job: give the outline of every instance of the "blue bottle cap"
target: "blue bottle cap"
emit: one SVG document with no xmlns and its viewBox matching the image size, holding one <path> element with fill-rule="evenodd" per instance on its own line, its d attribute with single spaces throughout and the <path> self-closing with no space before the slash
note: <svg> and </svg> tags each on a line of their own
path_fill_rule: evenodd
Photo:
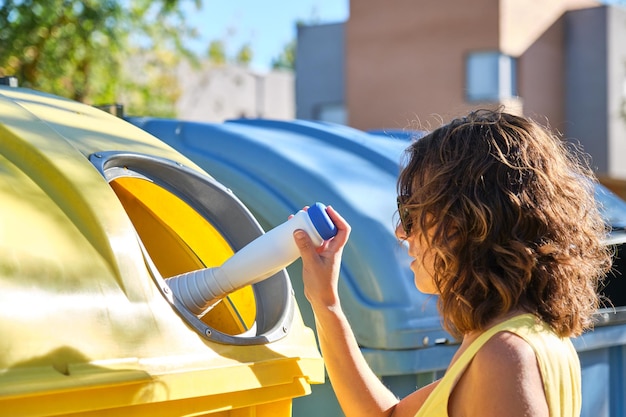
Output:
<svg viewBox="0 0 626 417">
<path fill-rule="evenodd" d="M 320 235 L 325 241 L 333 237 L 337 234 L 337 228 L 331 220 L 326 212 L 326 207 L 323 203 L 316 202 L 314 205 L 310 206 L 307 212 L 314 226 Z"/>
</svg>

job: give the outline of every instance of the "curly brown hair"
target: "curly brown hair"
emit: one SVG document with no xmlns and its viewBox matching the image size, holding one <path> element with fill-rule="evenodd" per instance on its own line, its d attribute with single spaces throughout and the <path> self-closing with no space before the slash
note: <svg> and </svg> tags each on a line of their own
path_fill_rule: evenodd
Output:
<svg viewBox="0 0 626 417">
<path fill-rule="evenodd" d="M 534 121 L 500 110 L 476 110 L 465 117 L 456 119 L 412 143 L 406 150 L 407 161 L 398 178 L 398 192 L 412 223 L 411 234 L 421 234 L 434 256 L 434 282 L 439 294 L 438 304 L 445 329 L 458 336 L 473 330 L 481 330 L 493 319 L 519 308 L 535 314 L 553 327 L 560 336 L 577 336 L 592 325 L 592 315 L 599 306 L 597 287 L 611 267 L 611 250 L 603 244 L 608 229 L 599 211 L 594 195 L 595 177 L 584 154 Z"/>
</svg>

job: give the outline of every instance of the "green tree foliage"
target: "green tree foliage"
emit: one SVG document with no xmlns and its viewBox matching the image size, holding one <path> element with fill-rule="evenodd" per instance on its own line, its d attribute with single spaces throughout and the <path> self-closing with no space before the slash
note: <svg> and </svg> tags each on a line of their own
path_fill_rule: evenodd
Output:
<svg viewBox="0 0 626 417">
<path fill-rule="evenodd" d="M 224 42 L 220 40 L 214 40 L 210 42 L 207 53 L 209 60 L 212 64 L 219 65 L 224 65 L 227 60 Z"/>
<path fill-rule="evenodd" d="M 295 70 L 296 50 L 296 43 L 295 39 L 289 42 L 285 45 L 283 50 L 278 57 L 274 58 L 271 65 L 273 69 Z"/>
<path fill-rule="evenodd" d="M 221 66 L 229 63 L 233 63 L 240 66 L 247 67 L 253 59 L 253 52 L 249 43 L 243 44 L 234 56 L 228 55 L 226 43 L 221 39 L 219 40 L 212 40 L 209 44 L 207 51 L 207 57 L 210 63 L 217 66 Z"/>
<path fill-rule="evenodd" d="M 253 58 L 253 52 L 250 44 L 246 42 L 239 50 L 235 58 L 235 62 L 241 66 L 248 67 L 251 62 Z"/>
<path fill-rule="evenodd" d="M 295 38 L 290 41 L 284 45 L 283 49 L 279 55 L 271 61 L 271 65 L 273 69 L 279 69 L 295 71 L 296 53 L 297 43 Z M 316 12 L 315 8 L 312 12 L 312 16 L 309 20 L 309 24 L 315 24 L 319 23 L 319 19 L 316 16 Z M 307 24 L 304 20 L 299 19 L 295 23 L 296 28 Z"/>
<path fill-rule="evenodd" d="M 113 103 L 123 97 L 125 106 L 129 113 L 162 116 L 175 116 L 173 104 L 179 95 L 174 70 L 180 57 L 193 55 L 183 47 L 184 39 L 196 34 L 185 26 L 179 0 L 151 1 L 147 0 L 4 0 L 0 7 L 0 76 L 15 75 L 22 86 L 47 92 L 90 104 Z M 200 0 L 195 0 L 196 7 L 200 7 Z"/>
</svg>

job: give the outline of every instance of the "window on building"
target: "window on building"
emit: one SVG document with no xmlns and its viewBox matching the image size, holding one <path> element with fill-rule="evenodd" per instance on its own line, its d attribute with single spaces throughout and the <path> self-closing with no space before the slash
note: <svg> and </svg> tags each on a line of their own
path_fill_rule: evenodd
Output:
<svg viewBox="0 0 626 417">
<path fill-rule="evenodd" d="M 469 54 L 466 63 L 466 92 L 468 101 L 498 101 L 515 97 L 517 96 L 517 82 L 516 59 L 497 51 L 490 51 L 486 52 L 476 52 Z"/>
</svg>

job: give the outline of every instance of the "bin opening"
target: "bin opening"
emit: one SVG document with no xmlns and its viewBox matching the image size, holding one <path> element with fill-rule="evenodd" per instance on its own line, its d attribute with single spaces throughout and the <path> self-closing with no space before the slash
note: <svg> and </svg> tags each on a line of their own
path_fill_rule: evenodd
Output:
<svg viewBox="0 0 626 417">
<path fill-rule="evenodd" d="M 199 269 L 219 266 L 235 253 L 228 243 L 214 227 L 187 204 L 175 195 L 146 179 L 129 177 L 120 177 L 110 182 L 134 226 L 154 264 L 162 277 L 169 277 Z M 230 294 L 200 319 L 219 331 L 233 335 L 248 331 L 253 326 L 256 314 L 256 306 L 251 285 Z"/>
<path fill-rule="evenodd" d="M 90 159 L 108 181 L 126 212 L 136 231 L 154 280 L 163 294 L 181 316 L 204 337 L 217 342 L 237 344 L 258 344 L 277 340 L 287 334 L 293 315 L 294 302 L 289 277 L 284 269 L 264 281 L 241 288 L 229 294 L 203 315 L 192 312 L 174 296 L 166 282 L 167 278 L 196 270 L 220 266 L 238 250 L 263 233 L 262 228 L 243 204 L 226 188 L 207 175 L 203 175 L 173 162 L 145 155 L 110 152 L 92 155 Z"/>
</svg>

